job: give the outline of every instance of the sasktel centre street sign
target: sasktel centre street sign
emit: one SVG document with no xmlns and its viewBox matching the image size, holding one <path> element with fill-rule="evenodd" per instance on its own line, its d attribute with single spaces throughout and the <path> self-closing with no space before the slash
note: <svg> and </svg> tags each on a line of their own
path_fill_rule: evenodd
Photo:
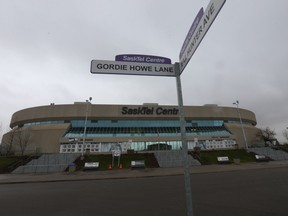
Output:
<svg viewBox="0 0 288 216">
<path fill-rule="evenodd" d="M 130 54 L 122 54 L 120 55 L 116 55 L 115 57 L 115 61 L 119 61 L 136 62 L 149 63 L 153 63 L 158 64 L 156 63 L 163 64 L 171 64 L 171 59 L 164 57 L 148 55 Z"/>
<path fill-rule="evenodd" d="M 207 32 L 220 11 L 226 1 L 227 0 L 211 0 L 205 10 L 205 11 L 203 15 L 202 9 L 199 11 L 187 35 L 179 55 L 180 69 L 180 73 L 182 73 L 188 63 L 199 45 Z M 195 28 L 196 24 L 198 26 Z"/>
</svg>

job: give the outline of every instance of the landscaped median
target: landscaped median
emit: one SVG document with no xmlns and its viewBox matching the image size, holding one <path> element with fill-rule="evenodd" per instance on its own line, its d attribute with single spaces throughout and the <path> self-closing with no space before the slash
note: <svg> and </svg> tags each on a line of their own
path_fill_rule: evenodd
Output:
<svg viewBox="0 0 288 216">
<path fill-rule="evenodd" d="M 196 151 L 190 152 L 194 157 L 195 158 L 199 160 L 202 165 L 207 165 L 216 164 L 220 161 L 217 160 L 217 158 L 222 157 L 228 157 L 231 163 L 235 162 L 240 163 L 255 162 L 255 154 L 251 152 L 247 152 L 247 151 L 243 149 L 238 149 L 240 150 L 222 150 L 202 151 Z"/>
<path fill-rule="evenodd" d="M 80 157 L 73 163 L 73 167 L 67 165 L 67 171 L 85 171 L 85 163 L 92 164 L 97 162 L 97 170 L 101 171 L 104 170 L 129 169 L 132 169 L 131 163 L 134 161 L 144 161 L 144 168 L 159 168 L 158 162 L 153 152 L 147 153 L 135 152 L 127 154 L 122 154 L 117 157 L 115 155 L 113 159 L 112 154 L 96 154 L 84 155 L 84 157 Z M 254 153 L 250 152 L 246 152 L 243 148 L 242 150 L 227 150 L 197 151 L 190 151 L 189 153 L 203 165 L 219 164 L 219 158 L 229 158 L 229 162 L 236 164 L 254 162 L 256 161 Z M 0 173 L 7 173 L 11 172 L 11 165 L 16 167 L 17 164 L 24 162 L 26 158 L 31 158 L 31 156 L 0 156 Z"/>
<path fill-rule="evenodd" d="M 158 168 L 159 166 L 157 161 L 154 155 L 154 153 L 134 153 L 132 154 L 122 154 L 118 157 L 114 157 L 110 154 L 85 155 L 83 160 L 80 160 L 83 158 L 78 158 L 75 162 L 76 166 L 76 170 L 80 171 L 84 170 L 84 167 L 85 163 L 99 162 L 99 165 L 98 170 L 119 169 L 130 169 L 131 167 L 131 162 L 134 161 L 145 161 L 145 167 L 148 168 Z"/>
<path fill-rule="evenodd" d="M 128 154 L 123 154 L 119 157 L 114 157 L 110 154 L 92 155 L 85 155 L 84 160 L 79 159 L 75 162 L 77 166 L 76 170 L 83 170 L 85 162 L 99 162 L 98 170 L 117 169 L 131 169 L 131 161 L 145 161 L 145 168 L 158 168 L 159 166 L 157 161 L 153 153 L 142 153 L 138 153 Z M 247 152 L 244 148 L 239 150 L 223 150 L 201 151 L 192 151 L 188 152 L 196 159 L 199 160 L 202 165 L 210 165 L 219 163 L 217 158 L 222 157 L 228 157 L 231 163 L 238 164 L 240 163 L 255 162 L 255 154 L 251 152 Z"/>
</svg>

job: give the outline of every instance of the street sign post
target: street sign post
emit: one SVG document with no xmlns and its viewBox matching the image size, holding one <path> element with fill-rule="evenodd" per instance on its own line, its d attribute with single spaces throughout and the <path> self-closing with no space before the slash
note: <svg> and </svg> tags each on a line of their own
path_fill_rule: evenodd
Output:
<svg viewBox="0 0 288 216">
<path fill-rule="evenodd" d="M 192 195 L 189 166 L 188 153 L 188 149 L 186 133 L 186 125 L 184 109 L 183 104 L 183 100 L 181 83 L 180 74 L 180 68 L 179 63 L 175 63 L 176 80 L 177 92 L 178 101 L 179 113 L 180 127 L 182 146 L 182 156 L 184 175 L 185 190 L 186 196 L 186 200 L 187 216 L 193 216 Z"/>
<path fill-rule="evenodd" d="M 175 77 L 174 65 L 172 64 L 161 64 L 133 62 L 117 61 L 96 60 L 92 60 L 91 63 L 91 68 L 90 72 L 92 73 L 107 74 L 112 74 L 133 75 L 137 75 L 158 76 L 168 76 Z"/>
<path fill-rule="evenodd" d="M 192 196 L 190 176 L 188 157 L 188 148 L 186 136 L 186 122 L 184 116 L 183 100 L 181 82 L 180 76 L 183 71 L 207 32 L 210 27 L 224 4 L 226 0 L 211 0 L 208 5 L 203 16 L 203 9 L 200 9 L 186 37 L 180 52 L 179 57 L 179 63 L 175 63 L 176 80 L 177 88 L 178 102 L 180 123 L 182 146 L 182 156 L 184 172 L 184 180 L 185 184 L 186 200 L 187 216 L 193 216 Z"/>
<path fill-rule="evenodd" d="M 186 48 L 183 52 L 181 49 L 179 57 L 180 67 L 180 73 L 182 73 L 191 58 L 199 45 L 207 32 L 215 19 L 226 1 L 227 0 L 211 0 L 205 10 L 204 14 L 201 19 L 197 27 L 193 32 L 193 36 L 188 38 L 190 39 Z M 188 35 L 191 32 L 189 31 Z"/>
<path fill-rule="evenodd" d="M 191 186 L 188 156 L 188 147 L 186 137 L 186 124 L 183 103 L 182 89 L 180 76 L 210 27 L 226 1 L 227 0 L 211 0 L 204 12 L 202 7 L 200 10 L 191 26 L 183 44 L 179 56 L 179 63 L 171 64 L 171 60 L 163 57 L 130 54 L 118 55 L 116 57 L 116 61 L 93 60 L 92 59 L 90 73 L 109 74 L 143 75 L 154 76 L 166 76 L 175 77 L 176 79 L 178 101 L 182 146 L 182 155 L 184 174 L 185 188 L 186 198 L 187 216 L 191 216 L 193 215 Z M 114 155 L 113 157 L 113 165 L 114 163 Z"/>
</svg>

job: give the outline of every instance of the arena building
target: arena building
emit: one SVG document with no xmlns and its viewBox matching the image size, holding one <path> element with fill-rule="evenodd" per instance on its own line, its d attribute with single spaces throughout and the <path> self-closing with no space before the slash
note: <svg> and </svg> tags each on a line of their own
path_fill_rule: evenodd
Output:
<svg viewBox="0 0 288 216">
<path fill-rule="evenodd" d="M 154 104 L 132 105 L 108 105 L 92 104 L 88 101 L 86 102 L 76 102 L 72 104 L 60 105 L 52 104 L 45 106 L 34 107 L 21 110 L 13 114 L 10 125 L 12 130 L 3 136 L 2 144 L 13 143 L 12 149 L 16 152 L 27 153 L 65 153 L 80 152 L 99 153 L 108 152 L 116 146 L 120 146 L 124 152 L 130 149 L 136 151 L 181 149 L 182 144 L 181 139 L 178 106 L 171 106 Z M 194 149 L 195 146 L 205 150 L 220 149 L 231 149 L 246 148 L 246 145 L 251 146 L 263 144 L 262 138 L 259 134 L 259 130 L 256 126 L 257 123 L 255 115 L 252 111 L 235 107 L 222 107 L 215 105 L 206 105 L 202 106 L 184 106 L 188 149 Z"/>
</svg>

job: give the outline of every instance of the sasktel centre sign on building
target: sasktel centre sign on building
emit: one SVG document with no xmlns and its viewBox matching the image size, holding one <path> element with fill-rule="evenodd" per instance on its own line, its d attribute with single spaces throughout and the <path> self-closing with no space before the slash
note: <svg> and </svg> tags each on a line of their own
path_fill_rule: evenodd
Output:
<svg viewBox="0 0 288 216">
<path fill-rule="evenodd" d="M 169 108 L 169 109 L 161 107 L 154 107 L 140 106 L 136 108 L 130 108 L 126 106 L 124 106 L 123 108 L 122 106 L 121 113 L 123 115 L 178 115 L 178 109 L 174 108 Z"/>
</svg>

